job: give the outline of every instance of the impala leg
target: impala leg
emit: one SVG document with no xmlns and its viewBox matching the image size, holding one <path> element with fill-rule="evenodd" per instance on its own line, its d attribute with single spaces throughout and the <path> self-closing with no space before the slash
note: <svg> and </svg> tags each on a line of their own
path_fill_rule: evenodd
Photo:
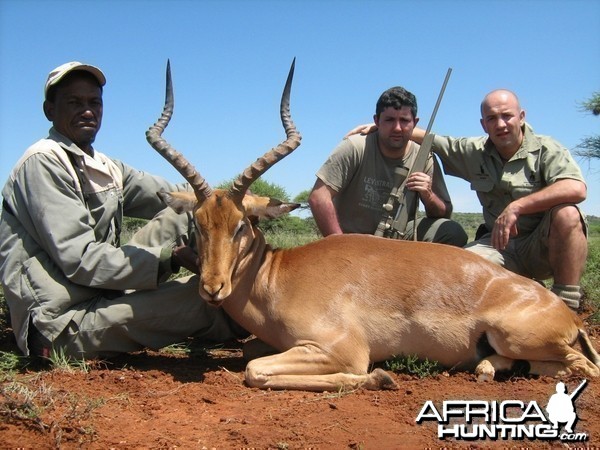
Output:
<svg viewBox="0 0 600 450">
<path fill-rule="evenodd" d="M 554 377 L 563 377 L 575 374 L 587 377 L 596 377 L 600 376 L 600 369 L 575 348 L 567 347 L 565 351 L 566 355 L 558 361 L 529 361 L 531 366 L 530 373 Z"/>
<path fill-rule="evenodd" d="M 246 362 L 256 359 L 260 357 L 268 356 L 279 353 L 279 350 L 276 349 L 258 338 L 255 338 L 248 341 L 243 344 L 243 356 Z"/>
<path fill-rule="evenodd" d="M 511 370 L 516 360 L 496 354 L 482 360 L 476 367 L 475 372 L 478 377 L 477 382 L 493 381 L 496 371 Z M 535 375 L 558 377 L 569 376 L 571 372 L 564 363 L 557 361 L 542 361 L 528 360 L 529 368 L 528 373 Z"/>
<path fill-rule="evenodd" d="M 515 360 L 498 354 L 494 354 L 481 360 L 475 369 L 475 373 L 477 376 L 477 382 L 493 381 L 496 372 L 511 369 Z"/>
<path fill-rule="evenodd" d="M 377 369 L 370 374 L 365 371 L 355 370 L 351 373 L 348 368 L 336 363 L 335 358 L 313 345 L 302 345 L 290 349 L 285 352 L 252 360 L 248 363 L 245 373 L 245 380 L 249 386 L 264 389 L 290 389 L 316 391 L 329 391 L 350 390 L 362 387 L 370 389 L 392 389 L 397 388 L 393 380 L 384 370 Z M 368 359 L 363 366 L 368 367 Z"/>
<path fill-rule="evenodd" d="M 569 376 L 572 372 L 567 367 L 564 363 L 557 361 L 528 361 L 530 368 L 529 373 L 536 375 L 554 377 L 564 377 Z"/>
<path fill-rule="evenodd" d="M 588 377 L 598 377 L 600 374 L 600 369 L 593 364 L 583 355 L 575 349 L 568 347 L 564 356 L 556 356 L 556 360 L 548 360 L 544 361 L 536 360 L 527 360 L 529 367 L 529 373 L 535 375 L 554 377 L 566 377 L 574 374 L 578 374 Z M 495 354 L 482 360 L 476 367 L 475 372 L 478 377 L 478 381 L 492 381 L 496 371 L 510 370 L 516 360 L 496 354 Z"/>
</svg>

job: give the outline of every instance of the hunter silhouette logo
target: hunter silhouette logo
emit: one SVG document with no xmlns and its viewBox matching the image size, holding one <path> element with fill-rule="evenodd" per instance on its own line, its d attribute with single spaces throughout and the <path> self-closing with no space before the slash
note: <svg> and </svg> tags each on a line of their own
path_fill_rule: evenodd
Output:
<svg viewBox="0 0 600 450">
<path fill-rule="evenodd" d="M 432 401 L 426 401 L 416 419 L 416 423 L 420 424 L 424 421 L 436 421 L 438 425 L 438 439 L 453 438 L 457 440 L 505 440 L 509 439 L 518 440 L 526 439 L 533 440 L 587 441 L 589 437 L 585 432 L 573 432 L 578 418 L 575 408 L 575 402 L 588 382 L 584 379 L 569 395 L 563 382 L 556 383 L 556 393 L 551 395 L 545 408 L 547 416 L 536 401 L 525 402 L 520 400 L 493 401 L 475 400 L 446 400 L 438 409 Z M 561 433 L 561 424 L 565 425 Z"/>
<path fill-rule="evenodd" d="M 559 428 L 559 423 L 566 423 L 564 430 L 568 433 L 573 434 L 573 426 L 577 419 L 574 405 L 574 401 L 583 388 L 586 384 L 588 380 L 583 380 L 581 384 L 569 396 L 566 392 L 566 388 L 564 382 L 558 382 L 556 386 L 556 393 L 551 396 L 546 409 L 549 420 L 552 422 L 554 430 Z"/>
</svg>

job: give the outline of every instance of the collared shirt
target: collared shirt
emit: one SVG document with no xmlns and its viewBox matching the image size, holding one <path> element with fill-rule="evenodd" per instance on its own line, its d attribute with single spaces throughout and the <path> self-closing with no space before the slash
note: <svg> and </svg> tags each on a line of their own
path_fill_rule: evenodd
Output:
<svg viewBox="0 0 600 450">
<path fill-rule="evenodd" d="M 186 190 L 185 186 L 172 184 L 163 179 L 136 170 L 97 151 L 91 156 L 79 149 L 75 144 L 52 128 L 48 137 L 33 144 L 15 165 L 2 191 L 3 209 L 0 224 L 0 279 L 11 314 L 12 325 L 20 348 L 26 353 L 27 331 L 31 317 L 39 331 L 51 341 L 60 333 L 83 304 L 111 290 L 120 291 L 127 289 L 151 289 L 156 288 L 164 266 L 165 251 L 160 248 L 140 248 L 119 245 L 120 226 L 123 215 L 149 219 L 165 207 L 156 194 L 158 190 Z"/>
<path fill-rule="evenodd" d="M 551 137 L 534 134 L 528 123 L 523 126 L 524 138 L 522 145 L 509 161 L 503 163 L 497 150 L 489 137 L 459 138 L 444 136 L 435 136 L 432 149 L 441 159 L 445 173 L 465 179 L 471 184 L 471 189 L 476 192 L 482 206 L 485 223 L 490 231 L 493 227 L 496 219 L 511 202 L 536 192 L 561 179 L 573 179 L 585 182 L 581 170 L 567 149 Z M 520 215 L 517 225 L 520 236 L 525 236 L 533 231 L 543 218 L 544 212 L 534 214 Z"/>
</svg>

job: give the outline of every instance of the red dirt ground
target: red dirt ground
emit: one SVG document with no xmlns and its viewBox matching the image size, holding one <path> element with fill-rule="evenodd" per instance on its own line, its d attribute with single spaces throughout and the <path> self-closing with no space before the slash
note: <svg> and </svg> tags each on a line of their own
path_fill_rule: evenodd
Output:
<svg viewBox="0 0 600 450">
<path fill-rule="evenodd" d="M 548 378 L 526 378 L 508 375 L 495 382 L 477 383 L 473 374 L 465 373 L 447 373 L 423 379 L 403 374 L 391 374 L 401 388 L 396 391 L 374 391 L 360 390 L 348 393 L 320 393 L 289 391 L 263 391 L 245 386 L 243 382 L 244 365 L 239 343 L 207 353 L 173 354 L 146 352 L 123 356 L 108 363 L 97 364 L 89 371 L 62 372 L 55 370 L 29 370 L 19 375 L 36 394 L 32 402 L 43 407 L 31 420 L 8 413 L 9 399 L 0 397 L 2 405 L 0 420 L 0 448 L 82 448 L 125 449 L 138 448 L 255 449 L 344 449 L 455 448 L 556 448 L 567 446 L 557 440 L 440 440 L 437 436 L 437 423 L 430 421 L 417 424 L 415 420 L 426 401 L 431 399 L 439 410 L 443 400 L 520 400 L 527 404 L 534 400 L 543 409 L 555 390 L 557 380 Z M 598 448 L 600 444 L 600 381 L 589 380 L 574 404 L 579 418 L 574 431 L 588 434 L 587 442 L 571 443 L 571 447 Z M 565 381 L 570 393 L 582 380 L 573 378 Z M 594 345 L 598 348 L 598 330 L 592 330 Z"/>
</svg>

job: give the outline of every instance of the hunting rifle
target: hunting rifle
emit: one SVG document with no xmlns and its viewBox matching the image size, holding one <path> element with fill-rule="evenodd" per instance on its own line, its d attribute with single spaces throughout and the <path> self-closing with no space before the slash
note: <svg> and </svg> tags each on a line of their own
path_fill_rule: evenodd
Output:
<svg viewBox="0 0 600 450">
<path fill-rule="evenodd" d="M 407 188 L 406 183 L 407 178 L 414 172 L 423 172 L 431 150 L 434 136 L 430 132 L 452 70 L 453 69 L 449 68 L 444 81 L 423 139 L 411 169 L 404 167 L 396 167 L 394 175 L 394 183 L 387 202 L 383 206 L 384 211 L 382 217 L 375 233 L 376 236 L 398 239 L 402 239 L 406 232 L 406 228 L 409 220 L 412 219 L 416 222 L 416 214 L 419 198 L 418 193 Z M 416 241 L 417 234 L 416 227 L 414 227 L 413 237 Z"/>
</svg>

